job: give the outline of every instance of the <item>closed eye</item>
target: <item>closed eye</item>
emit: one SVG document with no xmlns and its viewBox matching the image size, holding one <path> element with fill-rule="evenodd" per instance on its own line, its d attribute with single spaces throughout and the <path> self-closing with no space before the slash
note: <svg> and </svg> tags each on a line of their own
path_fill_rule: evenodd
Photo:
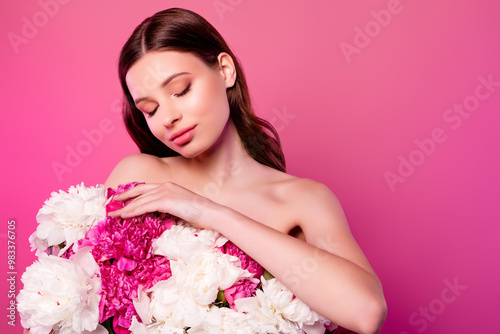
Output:
<svg viewBox="0 0 500 334">
<path fill-rule="evenodd" d="M 156 112 L 159 106 L 157 106 L 153 111 L 149 112 L 144 112 L 147 116 L 145 117 L 150 118 L 156 113 Z"/>
<path fill-rule="evenodd" d="M 191 83 L 189 83 L 185 89 L 180 93 L 176 94 L 174 94 L 174 96 L 179 97 L 180 97 L 184 95 L 190 91 Z"/>
<path fill-rule="evenodd" d="M 177 97 L 181 97 L 183 96 L 189 92 L 191 87 L 191 83 L 189 83 L 185 89 L 180 93 L 176 94 L 173 95 Z M 149 112 L 143 112 L 145 113 L 147 118 L 151 118 L 156 112 L 159 106 L 157 106 L 153 111 Z"/>
</svg>

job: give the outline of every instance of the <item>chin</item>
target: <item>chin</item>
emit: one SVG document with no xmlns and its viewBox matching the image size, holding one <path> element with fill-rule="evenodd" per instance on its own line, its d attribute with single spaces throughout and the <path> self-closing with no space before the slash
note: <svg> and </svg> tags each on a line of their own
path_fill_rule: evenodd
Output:
<svg viewBox="0 0 500 334">
<path fill-rule="evenodd" d="M 219 145 L 222 138 L 219 136 L 212 140 L 208 140 L 204 139 L 200 142 L 200 138 L 195 138 L 199 140 L 193 140 L 180 147 L 177 147 L 177 149 L 171 148 L 173 150 L 177 152 L 181 155 L 186 158 L 194 158 L 200 155 L 204 155 L 209 154 L 214 151 Z"/>
<path fill-rule="evenodd" d="M 188 147 L 182 147 L 178 150 L 175 151 L 185 158 L 194 158 L 201 154 L 202 154 L 206 151 L 205 149 L 201 149 Z M 189 143 L 185 146 L 189 146 L 190 143 Z"/>
<path fill-rule="evenodd" d="M 180 155 L 187 159 L 195 158 L 195 157 L 199 155 L 199 154 L 182 153 L 181 153 Z"/>
</svg>

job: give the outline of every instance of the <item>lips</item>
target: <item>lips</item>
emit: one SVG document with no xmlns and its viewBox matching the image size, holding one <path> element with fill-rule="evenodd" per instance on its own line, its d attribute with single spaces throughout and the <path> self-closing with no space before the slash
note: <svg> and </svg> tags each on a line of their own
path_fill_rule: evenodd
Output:
<svg viewBox="0 0 500 334">
<path fill-rule="evenodd" d="M 170 135 L 170 141 L 172 141 L 176 138 L 193 129 L 193 128 L 197 126 L 196 125 L 189 127 L 180 130 Z"/>
</svg>

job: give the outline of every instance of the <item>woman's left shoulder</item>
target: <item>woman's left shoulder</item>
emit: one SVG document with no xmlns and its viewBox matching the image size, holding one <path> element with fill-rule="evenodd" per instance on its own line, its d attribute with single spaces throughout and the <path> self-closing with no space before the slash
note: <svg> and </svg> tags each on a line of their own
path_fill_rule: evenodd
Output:
<svg viewBox="0 0 500 334">
<path fill-rule="evenodd" d="M 284 173 L 283 178 L 282 178 L 284 182 L 279 182 L 283 192 L 286 193 L 288 198 L 292 200 L 302 201 L 315 200 L 334 201 L 338 201 L 337 197 L 331 189 L 326 185 L 318 181 L 309 178 L 305 178 L 299 177 L 289 174 Z"/>
<path fill-rule="evenodd" d="M 307 225 L 324 226 L 332 227 L 336 225 L 346 227 L 347 223 L 343 209 L 338 198 L 330 187 L 318 181 L 308 178 L 303 178 L 290 175 L 285 181 L 280 183 L 280 188 L 279 192 L 286 198 L 286 206 L 292 211 L 299 222 L 302 229 L 308 228 Z"/>
</svg>

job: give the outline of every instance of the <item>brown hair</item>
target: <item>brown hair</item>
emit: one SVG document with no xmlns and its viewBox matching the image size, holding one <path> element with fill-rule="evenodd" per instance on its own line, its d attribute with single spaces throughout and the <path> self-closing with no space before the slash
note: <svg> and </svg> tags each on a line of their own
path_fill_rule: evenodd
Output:
<svg viewBox="0 0 500 334">
<path fill-rule="evenodd" d="M 253 111 L 245 77 L 239 62 L 222 37 L 212 25 L 198 14 L 188 10 L 179 8 L 171 8 L 159 12 L 144 20 L 134 31 L 123 47 L 119 59 L 119 77 L 125 97 L 123 104 L 123 117 L 129 134 L 142 152 L 161 157 L 180 155 L 164 144 L 152 134 L 142 113 L 137 109 L 127 86 L 125 78 L 130 67 L 142 56 L 149 51 L 173 50 L 192 53 L 210 67 L 218 66 L 218 55 L 222 52 L 228 53 L 233 59 L 236 71 L 236 83 L 226 91 L 230 108 L 230 116 L 235 125 L 246 150 L 251 157 L 260 163 L 284 172 L 286 168 L 285 160 L 278 133 L 274 127 L 267 121 L 256 116 Z"/>
</svg>

